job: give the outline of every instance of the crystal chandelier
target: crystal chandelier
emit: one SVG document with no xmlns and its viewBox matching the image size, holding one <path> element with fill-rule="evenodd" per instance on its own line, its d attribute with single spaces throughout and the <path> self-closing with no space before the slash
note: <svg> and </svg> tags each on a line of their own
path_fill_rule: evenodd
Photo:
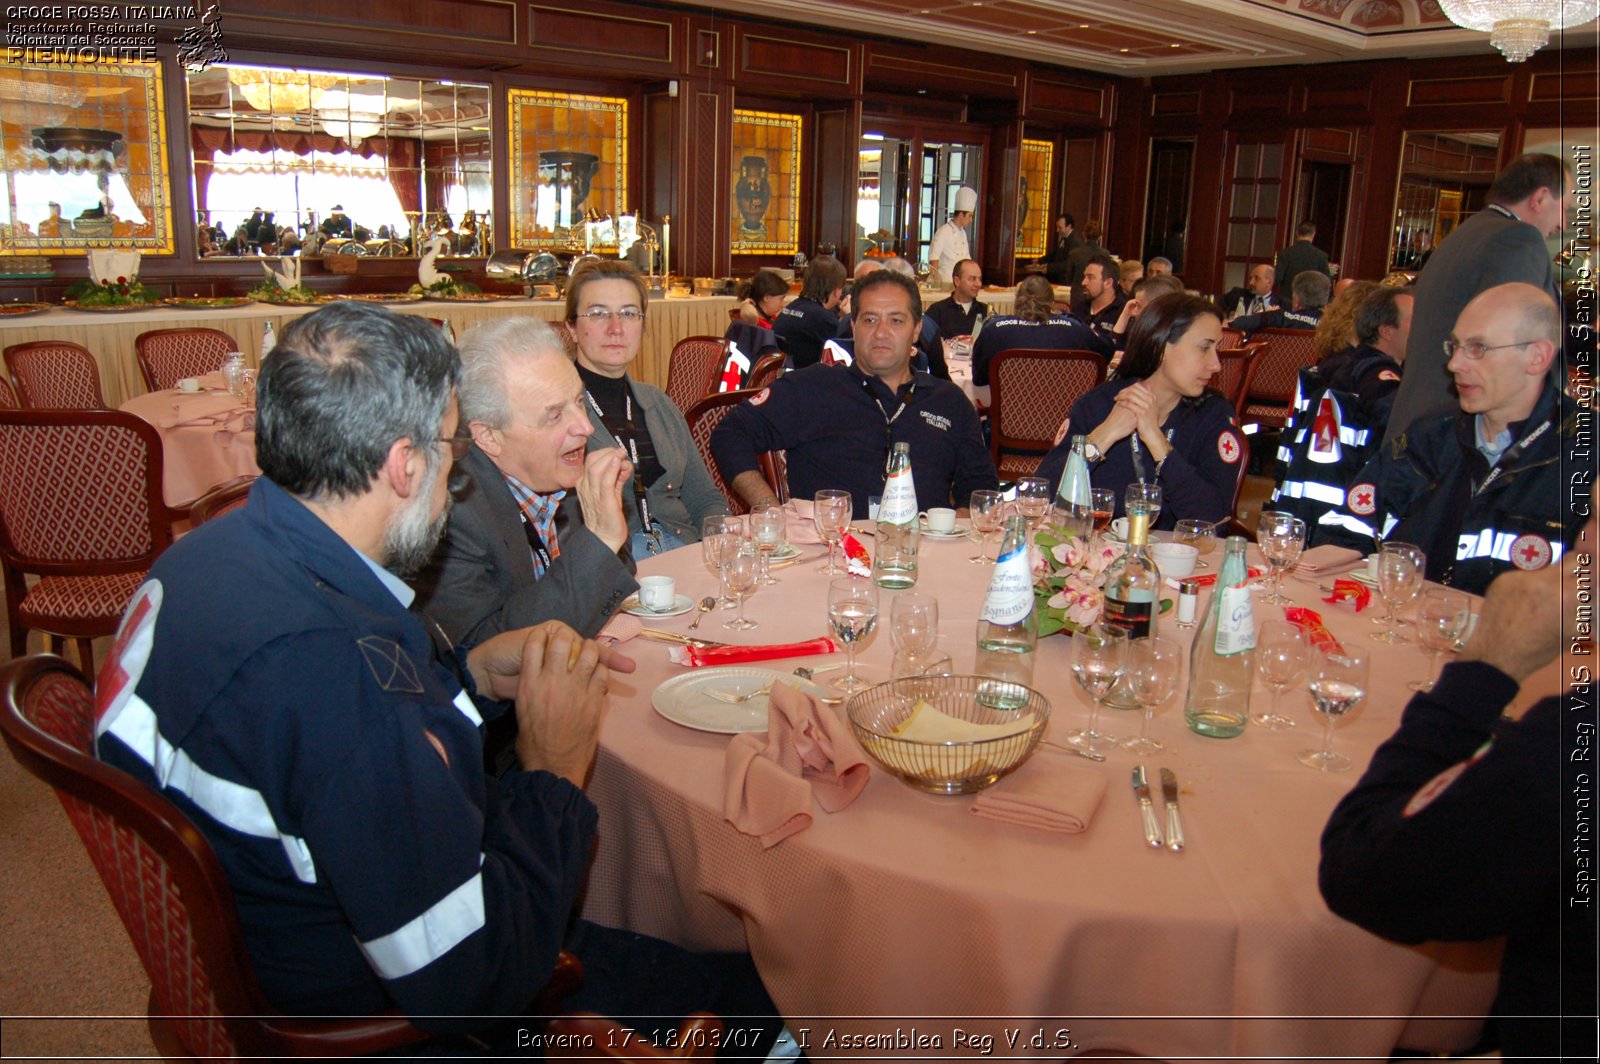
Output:
<svg viewBox="0 0 1600 1064">
<path fill-rule="evenodd" d="M 1491 43 L 1511 62 L 1522 62 L 1548 43 L 1550 31 L 1585 25 L 1600 15 L 1600 0 L 1439 0 L 1439 6 L 1451 21 L 1464 28 L 1490 34 Z"/>
<path fill-rule="evenodd" d="M 229 67 L 228 78 L 254 109 L 264 113 L 283 113 L 305 111 L 314 108 L 328 90 L 340 84 L 342 79 L 331 75 L 315 74 L 302 71 L 239 67 Z"/>
</svg>

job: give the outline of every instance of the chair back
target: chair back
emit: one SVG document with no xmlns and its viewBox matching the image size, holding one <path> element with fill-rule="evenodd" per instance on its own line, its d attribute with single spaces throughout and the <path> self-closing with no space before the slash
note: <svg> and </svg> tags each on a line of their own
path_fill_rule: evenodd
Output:
<svg viewBox="0 0 1600 1064">
<path fill-rule="evenodd" d="M 1217 353 L 1221 369 L 1211 379 L 1210 386 L 1228 399 L 1236 414 L 1241 409 L 1254 375 L 1255 367 L 1259 354 L 1266 346 L 1264 342 L 1256 342 L 1241 347 L 1226 349 L 1218 346 Z"/>
<path fill-rule="evenodd" d="M 1292 403 L 1300 369 L 1315 364 L 1317 357 L 1314 330 L 1265 328 L 1252 333 L 1252 341 L 1264 341 L 1266 346 L 1257 357 L 1253 378 L 1247 391 L 1245 404 L 1238 411 L 1241 424 L 1277 429 L 1285 423 Z"/>
<path fill-rule="evenodd" d="M 1222 338 L 1219 342 L 1217 348 L 1218 352 L 1239 349 L 1245 345 L 1245 334 L 1243 330 L 1224 326 Z"/>
<path fill-rule="evenodd" d="M 999 353 L 989 366 L 990 394 L 989 408 L 991 451 L 1001 481 L 1034 474 L 1052 444 L 1060 424 L 1077 399 L 1106 380 L 1107 361 L 1093 352 L 1077 350 L 1013 349 Z"/>
<path fill-rule="evenodd" d="M 97 365 L 92 354 L 80 345 L 68 341 L 48 340 L 29 342 L 6 347 L 3 352 L 5 364 L 16 386 L 21 406 L 25 408 L 63 410 L 105 409 Z"/>
<path fill-rule="evenodd" d="M 780 350 L 764 356 L 757 362 L 749 375 L 747 388 L 758 391 L 766 387 L 781 374 L 786 358 Z"/>
<path fill-rule="evenodd" d="M 95 704 L 93 691 L 79 671 L 57 657 L 37 654 L 0 667 L 0 732 L 17 763 L 54 788 L 106 888 L 151 982 L 150 1030 L 162 1055 L 231 1060 L 246 1056 L 304 1056 L 307 1049 L 334 1056 L 375 1051 L 416 1041 L 422 1035 L 399 1016 L 333 1021 L 297 1021 L 279 1017 L 262 993 L 249 960 L 228 880 L 218 858 L 203 835 L 168 799 L 129 775 L 94 757 Z"/>
<path fill-rule="evenodd" d="M 670 400 L 687 414 L 692 407 L 713 390 L 726 357 L 726 343 L 724 339 L 710 336 L 691 336 L 678 341 L 674 346 L 669 357 L 667 384 L 664 390 Z"/>
<path fill-rule="evenodd" d="M 16 392 L 6 374 L 0 372 L 0 409 L 18 409 L 21 404 Z"/>
<path fill-rule="evenodd" d="M 213 328 L 177 328 L 146 331 L 138 335 L 135 342 L 137 359 L 147 390 L 152 391 L 174 388 L 181 379 L 201 376 L 221 369 L 228 355 L 240 351 L 236 341 L 227 333 Z"/>
<path fill-rule="evenodd" d="M 243 508 L 247 502 L 250 489 L 257 477 L 253 475 L 243 475 L 231 479 L 217 486 L 190 505 L 189 514 L 191 522 L 196 526 Z"/>
<path fill-rule="evenodd" d="M 734 407 L 758 393 L 757 389 L 746 389 L 712 394 L 695 403 L 686 416 L 686 422 L 701 458 L 716 485 L 725 497 L 730 515 L 739 515 L 749 512 L 750 507 L 724 479 L 711 452 L 710 439 L 715 429 Z M 758 455 L 759 470 L 781 503 L 787 502 L 789 497 L 785 451 L 765 451 Z"/>
</svg>

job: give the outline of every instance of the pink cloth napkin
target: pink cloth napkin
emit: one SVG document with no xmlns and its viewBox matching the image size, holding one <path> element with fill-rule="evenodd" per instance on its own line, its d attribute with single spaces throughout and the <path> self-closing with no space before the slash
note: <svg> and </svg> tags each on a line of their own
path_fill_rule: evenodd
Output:
<svg viewBox="0 0 1600 1064">
<path fill-rule="evenodd" d="M 792 499 L 784 507 L 786 518 L 786 541 L 794 546 L 817 545 L 823 542 L 816 529 L 813 518 L 814 505 L 810 500 Z"/>
<path fill-rule="evenodd" d="M 774 645 L 706 647 L 682 646 L 672 648 L 668 654 L 675 664 L 697 667 L 713 665 L 732 665 L 776 659 L 837 653 L 840 646 L 832 639 L 825 636 L 803 642 Z"/>
<path fill-rule="evenodd" d="M 1321 575 L 1337 571 L 1344 571 L 1362 560 L 1362 556 L 1359 551 L 1330 544 L 1323 545 L 1304 551 L 1291 571 L 1297 574 Z"/>
<path fill-rule="evenodd" d="M 765 737 L 749 733 L 734 736 L 726 750 L 724 807 L 726 819 L 742 833 L 758 836 L 765 849 L 811 826 L 813 797 L 825 812 L 834 813 L 846 807 L 861 793 L 871 773 L 870 764 L 847 724 L 833 708 L 819 703 L 815 697 L 781 681 L 773 685 L 769 698 L 769 729 Z"/>
<path fill-rule="evenodd" d="M 1055 832 L 1080 833 L 1086 830 L 1101 801 L 1107 786 L 1106 778 L 1100 770 L 1061 763 L 1061 759 L 1034 756 L 1012 773 L 978 795 L 970 811 L 980 817 Z"/>
<path fill-rule="evenodd" d="M 596 637 L 600 642 L 619 643 L 627 642 L 640 635 L 643 628 L 641 620 L 633 615 L 618 613 L 603 627 Z"/>
</svg>

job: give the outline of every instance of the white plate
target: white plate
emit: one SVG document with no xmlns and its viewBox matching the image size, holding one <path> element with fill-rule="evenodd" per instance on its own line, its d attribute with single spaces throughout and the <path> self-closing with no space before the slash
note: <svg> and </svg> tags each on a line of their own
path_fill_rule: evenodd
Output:
<svg viewBox="0 0 1600 1064">
<path fill-rule="evenodd" d="M 771 555 L 771 562 L 777 562 L 786 561 L 800 556 L 801 552 L 798 548 L 791 544 L 785 543 L 779 546 Z"/>
<path fill-rule="evenodd" d="M 928 527 L 924 520 L 920 533 L 922 537 L 940 541 L 963 539 L 968 535 L 970 529 L 968 525 L 958 521 L 954 529 L 949 532 L 936 532 Z"/>
<path fill-rule="evenodd" d="M 665 719 L 694 730 L 723 734 L 767 731 L 769 702 L 766 696 L 755 697 L 742 704 L 726 703 L 710 697 L 705 692 L 714 688 L 735 693 L 747 692 L 774 682 L 785 682 L 809 693 L 820 694 L 821 688 L 788 672 L 747 666 L 702 667 L 671 678 L 656 688 L 651 697 L 653 708 Z"/>
<path fill-rule="evenodd" d="M 642 605 L 636 593 L 625 600 L 622 605 L 622 611 L 635 616 L 649 618 L 661 618 L 682 615 L 694 608 L 694 600 L 688 596 L 678 593 L 671 608 L 663 610 L 653 610 Z"/>
</svg>

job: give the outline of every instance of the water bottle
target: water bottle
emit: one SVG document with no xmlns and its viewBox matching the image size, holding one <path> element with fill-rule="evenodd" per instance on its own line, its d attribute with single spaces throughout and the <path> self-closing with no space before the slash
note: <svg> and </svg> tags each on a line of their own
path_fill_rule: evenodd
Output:
<svg viewBox="0 0 1600 1064">
<path fill-rule="evenodd" d="M 873 566 L 873 577 L 878 586 L 890 589 L 904 589 L 915 585 L 918 573 L 919 513 L 912 473 L 909 443 L 897 442 L 893 447 L 887 466 L 885 485 L 877 517 Z"/>
<path fill-rule="evenodd" d="M 451 322 L 447 319 L 443 319 L 441 323 L 441 331 L 446 341 L 453 345 L 456 343 L 457 338 Z"/>
<path fill-rule="evenodd" d="M 980 683 L 977 695 L 979 703 L 997 709 L 1018 710 L 1028 701 L 1024 686 L 1032 684 L 1037 637 L 1032 574 L 1028 548 L 1027 519 L 1019 514 L 1007 518 L 1005 532 L 977 626 L 976 674 L 993 679 Z"/>
<path fill-rule="evenodd" d="M 1091 485 L 1087 461 L 1085 456 L 1086 436 L 1079 434 L 1071 437 L 1071 448 L 1061 482 L 1058 488 L 1058 505 L 1070 511 L 1088 512 L 1092 505 Z"/>
<path fill-rule="evenodd" d="M 245 364 L 242 354 L 234 350 L 226 356 L 221 369 L 226 389 L 229 393 L 237 397 L 240 393 L 240 387 L 244 376 Z"/>
<path fill-rule="evenodd" d="M 260 356 L 263 361 L 275 346 L 276 342 L 275 330 L 272 322 L 268 321 L 264 326 L 263 334 L 260 349 Z"/>
<path fill-rule="evenodd" d="M 1226 540 L 1226 552 L 1205 620 L 1196 631 L 1191 653 L 1189 685 L 1185 705 L 1185 718 L 1190 729 L 1203 736 L 1229 738 L 1241 735 L 1249 718 L 1249 702 L 1254 670 L 1255 635 L 1245 553 L 1246 539 L 1233 535 Z"/>
</svg>

